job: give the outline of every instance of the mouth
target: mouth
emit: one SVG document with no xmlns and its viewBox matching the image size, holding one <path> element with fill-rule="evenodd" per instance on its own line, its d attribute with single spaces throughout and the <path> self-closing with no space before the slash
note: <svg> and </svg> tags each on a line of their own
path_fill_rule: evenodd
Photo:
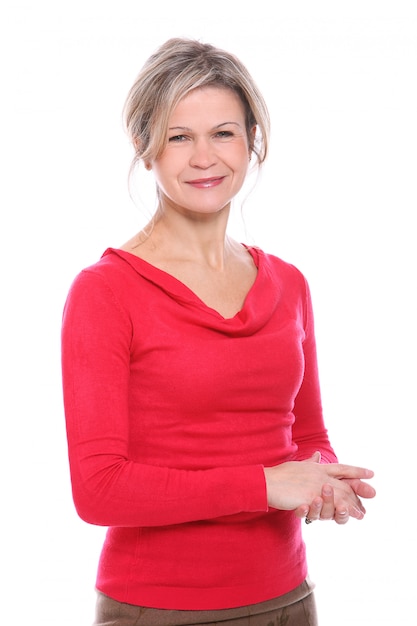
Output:
<svg viewBox="0 0 417 626">
<path fill-rule="evenodd" d="M 198 188 L 206 189 L 215 187 L 222 183 L 225 177 L 223 176 L 219 176 L 217 177 L 212 177 L 208 178 L 198 179 L 187 181 L 187 184 L 193 187 Z"/>
</svg>

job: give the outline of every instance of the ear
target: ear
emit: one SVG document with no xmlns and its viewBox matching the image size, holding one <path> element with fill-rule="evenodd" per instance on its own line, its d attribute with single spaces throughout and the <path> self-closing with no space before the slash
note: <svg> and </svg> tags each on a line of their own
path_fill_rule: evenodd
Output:
<svg viewBox="0 0 417 626">
<path fill-rule="evenodd" d="M 249 160 L 251 159 L 253 148 L 255 141 L 256 133 L 257 129 L 257 125 L 254 125 L 250 131 L 249 136 Z"/>
<path fill-rule="evenodd" d="M 144 161 L 144 166 L 147 171 L 150 171 L 152 168 L 152 166 L 150 162 L 148 161 Z"/>
</svg>

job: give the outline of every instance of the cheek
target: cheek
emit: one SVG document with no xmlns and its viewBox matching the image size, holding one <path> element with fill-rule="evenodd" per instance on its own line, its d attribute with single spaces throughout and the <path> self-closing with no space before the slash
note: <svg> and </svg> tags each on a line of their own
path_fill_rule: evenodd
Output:
<svg viewBox="0 0 417 626">
<path fill-rule="evenodd" d="M 234 168 L 235 175 L 242 179 L 242 181 L 245 179 L 248 173 L 250 163 L 249 156 L 248 152 L 242 152 L 238 155 L 236 155 L 236 159 L 234 161 L 233 170 Z"/>
<path fill-rule="evenodd" d="M 159 159 L 158 161 L 153 163 L 152 171 L 154 178 L 158 185 L 162 187 L 168 183 L 172 177 L 172 174 L 170 164 L 163 159 Z"/>
<path fill-rule="evenodd" d="M 246 172 L 248 167 L 249 161 L 249 150 L 248 146 L 244 145 L 240 145 L 235 147 L 235 148 L 230 154 L 230 162 L 234 164 L 234 165 L 237 170 L 241 170 Z"/>
<path fill-rule="evenodd" d="M 155 177 L 161 180 L 165 179 L 166 180 L 176 176 L 184 166 L 184 163 L 187 157 L 184 150 L 168 151 L 166 150 L 157 160 L 153 162 L 153 169 Z"/>
</svg>

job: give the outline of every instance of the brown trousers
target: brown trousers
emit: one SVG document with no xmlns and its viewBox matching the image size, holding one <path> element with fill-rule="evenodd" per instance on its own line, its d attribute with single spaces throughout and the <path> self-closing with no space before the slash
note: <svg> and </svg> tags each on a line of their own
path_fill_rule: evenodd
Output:
<svg viewBox="0 0 417 626">
<path fill-rule="evenodd" d="M 93 626 L 240 626 L 318 626 L 315 601 L 313 590 L 314 586 L 307 580 L 293 591 L 278 598 L 257 604 L 232 609 L 220 610 L 198 611 L 168 610 L 140 607 L 116 601 L 98 592 L 96 610 L 96 618 Z"/>
</svg>

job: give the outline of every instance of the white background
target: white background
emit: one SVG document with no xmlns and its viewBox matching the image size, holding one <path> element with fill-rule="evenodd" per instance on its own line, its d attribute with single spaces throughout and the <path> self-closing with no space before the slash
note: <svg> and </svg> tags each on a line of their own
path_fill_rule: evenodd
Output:
<svg viewBox="0 0 417 626">
<path fill-rule="evenodd" d="M 141 193 L 142 204 L 136 207 L 129 196 L 126 180 L 132 154 L 122 128 L 121 112 L 125 97 L 142 63 L 158 45 L 171 36 L 192 36 L 226 48 L 241 57 L 257 81 L 269 104 L 273 128 L 271 158 L 257 187 L 245 204 L 246 239 L 297 265 L 310 281 L 315 311 L 324 407 L 332 442 L 342 461 L 374 468 L 378 498 L 368 503 L 368 517 L 341 527 L 326 521 L 305 528 L 311 575 L 316 583 L 321 626 L 412 624 L 414 619 L 415 563 L 415 424 L 416 276 L 415 232 L 417 155 L 417 12 L 415 0 L 269 1 L 154 2 L 93 0 L 54 1 L 4 0 L 0 7 L 1 309 L 1 544 L 2 596 L 9 626 L 89 626 L 93 616 L 95 570 L 104 531 L 78 520 L 71 499 L 61 392 L 59 338 L 62 308 L 70 282 L 81 268 L 97 260 L 108 245 L 119 246 L 142 226 L 154 204 Z"/>
</svg>

